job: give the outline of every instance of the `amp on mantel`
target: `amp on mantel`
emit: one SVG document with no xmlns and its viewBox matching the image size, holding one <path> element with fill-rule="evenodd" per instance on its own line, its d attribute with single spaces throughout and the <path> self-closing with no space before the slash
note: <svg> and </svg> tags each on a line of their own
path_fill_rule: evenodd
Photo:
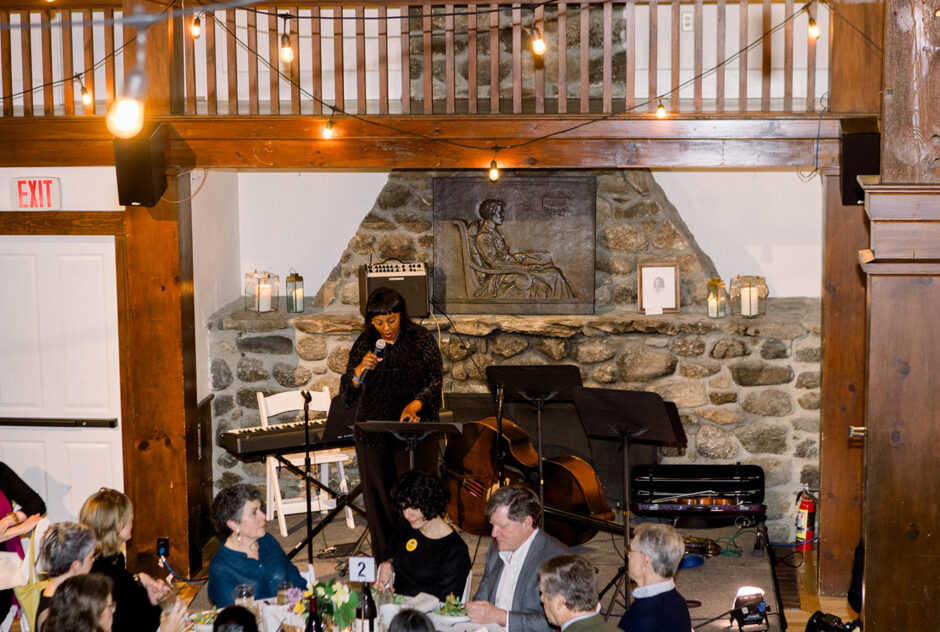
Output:
<svg viewBox="0 0 940 632">
<path fill-rule="evenodd" d="M 359 298 L 360 310 L 364 317 L 368 297 L 376 288 L 387 287 L 398 291 L 405 299 L 410 317 L 426 318 L 430 313 L 427 265 L 422 262 L 403 262 L 392 258 L 380 263 L 362 265 L 359 270 Z"/>
</svg>

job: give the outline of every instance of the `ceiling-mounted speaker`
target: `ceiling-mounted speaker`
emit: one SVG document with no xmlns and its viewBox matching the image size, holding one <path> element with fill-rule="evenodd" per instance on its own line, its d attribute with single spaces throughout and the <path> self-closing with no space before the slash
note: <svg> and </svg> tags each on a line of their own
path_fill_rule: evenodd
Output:
<svg viewBox="0 0 940 632">
<path fill-rule="evenodd" d="M 146 126 L 137 136 L 127 139 L 114 138 L 114 152 L 119 201 L 122 206 L 139 206 L 152 207 L 157 204 L 167 187 L 163 134 L 161 126 L 157 123 Z"/>
<path fill-rule="evenodd" d="M 864 203 L 864 192 L 857 180 L 858 175 L 880 175 L 880 146 L 881 138 L 877 119 L 866 118 L 864 119 L 842 119 L 841 124 L 840 149 L 841 196 L 843 205 L 855 205 Z"/>
</svg>

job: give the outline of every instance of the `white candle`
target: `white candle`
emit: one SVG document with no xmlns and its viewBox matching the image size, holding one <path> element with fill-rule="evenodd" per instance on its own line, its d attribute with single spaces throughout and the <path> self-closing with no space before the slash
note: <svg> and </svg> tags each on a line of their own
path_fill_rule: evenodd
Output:
<svg viewBox="0 0 940 632">
<path fill-rule="evenodd" d="M 718 301 L 716 296 L 709 296 L 707 299 L 707 314 L 709 317 L 716 318 L 718 317 Z"/>
<path fill-rule="evenodd" d="M 741 316 L 755 316 L 758 312 L 758 287 L 744 287 L 741 291 Z"/>
<path fill-rule="evenodd" d="M 264 312 L 271 311 L 272 287 L 270 284 L 258 284 L 256 293 L 258 312 Z"/>
<path fill-rule="evenodd" d="M 298 311 L 303 311 L 304 307 L 303 303 L 304 299 L 303 288 L 301 287 L 293 290 L 294 309 Z"/>
</svg>

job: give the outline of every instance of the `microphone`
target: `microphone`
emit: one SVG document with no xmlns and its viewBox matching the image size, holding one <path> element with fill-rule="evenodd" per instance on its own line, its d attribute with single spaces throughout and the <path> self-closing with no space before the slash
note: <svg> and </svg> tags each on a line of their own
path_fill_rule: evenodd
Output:
<svg viewBox="0 0 940 632">
<path fill-rule="evenodd" d="M 379 358 L 383 358 L 387 344 L 385 340 L 380 337 L 375 343 L 375 347 L 374 352 Z M 364 369 L 359 379 L 359 384 L 364 384 L 368 373 L 369 373 L 370 369 L 366 368 L 368 369 Z"/>
</svg>

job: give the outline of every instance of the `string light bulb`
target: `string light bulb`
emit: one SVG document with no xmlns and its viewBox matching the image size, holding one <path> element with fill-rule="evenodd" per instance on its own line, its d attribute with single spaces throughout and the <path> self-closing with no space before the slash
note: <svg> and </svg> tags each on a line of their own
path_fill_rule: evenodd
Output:
<svg viewBox="0 0 940 632">
<path fill-rule="evenodd" d="M 533 53 L 538 56 L 542 56 L 547 50 L 547 46 L 545 41 L 540 30 L 536 29 L 534 33 L 534 37 L 531 45 Z"/>
<path fill-rule="evenodd" d="M 201 19 L 198 14 L 194 19 L 191 25 L 191 34 L 194 39 L 199 39 L 201 35 L 202 31 L 201 23 Z"/>
<path fill-rule="evenodd" d="M 289 35 L 290 29 L 289 22 L 285 15 L 284 22 L 284 30 L 280 40 L 280 59 L 286 64 L 291 63 L 294 59 L 294 52 L 291 44 Z"/>
<path fill-rule="evenodd" d="M 80 92 L 81 96 L 81 100 L 84 106 L 87 107 L 91 106 L 92 102 L 92 96 L 86 88 L 86 87 L 82 86 Z"/>
<path fill-rule="evenodd" d="M 808 34 L 810 38 L 814 39 L 818 39 L 820 32 L 819 27 L 816 21 L 813 17 L 810 17 L 808 23 Z"/>
<path fill-rule="evenodd" d="M 143 127 L 144 121 L 144 109 L 143 98 L 146 85 L 146 78 L 142 70 L 136 69 L 129 73 L 124 94 L 113 103 L 106 114 L 105 120 L 107 128 L 111 134 L 120 138 L 130 138 L 137 135 Z"/>
<path fill-rule="evenodd" d="M 334 133 L 334 126 L 332 118 L 327 121 L 324 127 L 322 133 L 322 137 L 325 139 L 329 139 L 333 137 Z"/>
<path fill-rule="evenodd" d="M 656 116 L 661 119 L 665 118 L 667 114 L 666 109 L 661 99 L 660 98 L 658 106 L 656 110 Z"/>
<path fill-rule="evenodd" d="M 493 159 L 490 164 L 488 175 L 490 182 L 498 182 L 500 175 L 499 169 L 495 159 Z"/>
</svg>

